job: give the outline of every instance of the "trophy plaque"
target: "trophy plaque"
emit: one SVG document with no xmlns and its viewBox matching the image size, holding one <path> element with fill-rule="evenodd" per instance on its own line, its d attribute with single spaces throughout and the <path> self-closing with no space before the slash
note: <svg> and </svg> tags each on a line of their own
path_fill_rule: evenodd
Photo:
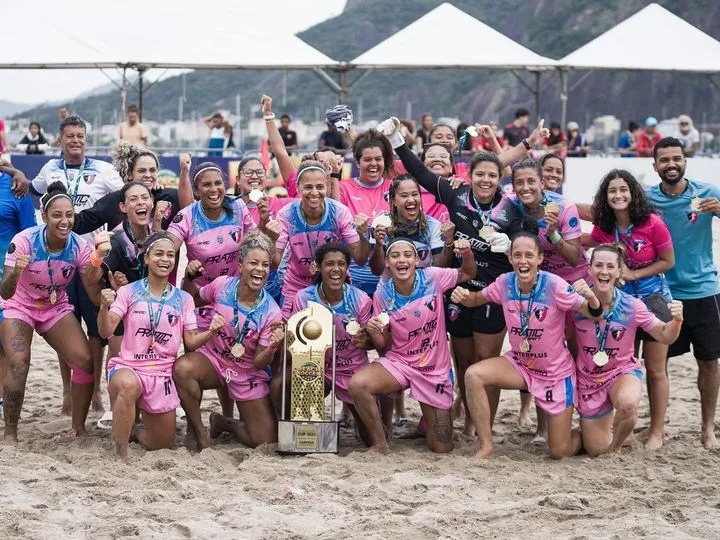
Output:
<svg viewBox="0 0 720 540">
<path fill-rule="evenodd" d="M 332 312 L 323 305 L 310 301 L 308 307 L 292 316 L 287 322 L 282 373 L 282 385 L 283 389 L 281 419 L 278 424 L 278 452 L 296 454 L 319 453 L 334 453 L 338 452 L 339 434 L 339 424 L 335 418 L 335 378 L 336 362 L 335 335 Z M 331 408 L 329 419 L 325 409 L 325 353 L 332 347 Z M 289 418 L 286 403 L 288 385 L 289 387 Z M 289 366 L 287 360 L 288 351 L 292 358 Z"/>
</svg>

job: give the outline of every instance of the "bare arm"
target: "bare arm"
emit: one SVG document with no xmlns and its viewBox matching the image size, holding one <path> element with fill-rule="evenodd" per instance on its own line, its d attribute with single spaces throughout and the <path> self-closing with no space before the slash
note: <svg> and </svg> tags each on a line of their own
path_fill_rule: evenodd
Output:
<svg viewBox="0 0 720 540">
<path fill-rule="evenodd" d="M 580 243 L 580 238 L 578 238 L 567 240 L 561 238 L 558 242 L 554 243 L 554 247 L 566 262 L 570 265 L 575 267 L 582 261 L 582 249 Z"/>
<path fill-rule="evenodd" d="M 10 299 L 15 293 L 17 284 L 23 269 L 18 267 L 18 264 L 14 267 L 10 267 L 6 265 L 4 271 L 2 284 L 0 284 L 0 296 L 5 300 Z"/>
<path fill-rule="evenodd" d="M 592 222 L 594 218 L 593 206 L 591 204 L 583 203 L 575 203 L 577 208 L 580 219 L 585 221 Z"/>
<path fill-rule="evenodd" d="M 282 344 L 285 336 L 283 323 L 280 322 L 273 325 L 270 341 L 267 347 L 260 345 L 259 344 L 253 361 L 254 367 L 259 370 L 271 364 L 279 348 Z"/>
<path fill-rule="evenodd" d="M 367 262 L 370 251 L 370 246 L 369 242 L 366 238 L 361 236 L 360 241 L 354 243 L 349 245 L 348 248 L 350 252 L 353 259 L 358 266 L 362 266 Z M 276 253 L 277 256 L 277 250 Z"/>
<path fill-rule="evenodd" d="M 122 318 L 118 315 L 109 311 L 109 305 L 101 305 L 98 315 L 98 332 L 101 338 L 108 339 L 113 336 L 116 329 L 122 320 Z"/>
<path fill-rule="evenodd" d="M 277 126 L 274 119 L 266 119 L 265 123 L 271 149 L 276 158 L 280 171 L 282 177 L 285 182 L 290 178 L 294 170 L 293 162 L 287 152 L 284 142 Z M 272 115 L 272 100 L 269 96 L 263 95 L 261 99 L 262 111 L 264 116 Z"/>
<path fill-rule="evenodd" d="M 654 339 L 660 343 L 668 345 L 673 343 L 679 336 L 681 330 L 683 317 L 683 306 L 681 302 L 677 301 L 672 301 L 668 306 L 673 317 L 673 319 L 669 322 L 656 325 L 653 329 L 648 332 Z"/>
<path fill-rule="evenodd" d="M 98 267 L 91 264 L 87 267 L 86 271 L 80 274 L 80 278 L 82 283 L 85 288 L 89 298 L 96 306 L 100 304 L 100 293 L 103 287 L 102 279 L 103 275 L 103 271 L 102 266 Z"/>
<path fill-rule="evenodd" d="M 462 264 L 458 272 L 457 284 L 460 284 L 475 278 L 476 274 L 476 262 L 474 254 L 470 247 L 469 241 L 461 239 L 462 240 L 455 240 L 454 245 L 455 253 L 460 255 L 462 259 Z"/>
<path fill-rule="evenodd" d="M 223 316 L 215 312 L 211 321 L 210 326 L 207 331 L 189 330 L 183 331 L 183 338 L 186 351 L 194 351 L 206 343 L 211 339 L 218 334 L 225 324 L 225 320 Z"/>
<path fill-rule="evenodd" d="M 180 156 L 179 160 L 180 162 L 180 174 L 178 184 L 178 196 L 180 207 L 180 209 L 184 208 L 190 205 L 194 202 L 194 196 L 190 179 L 191 155 L 188 153 Z"/>
<path fill-rule="evenodd" d="M 674 267 L 675 263 L 674 250 L 672 247 L 659 253 L 658 254 L 658 260 L 645 267 L 634 270 L 625 270 L 623 273 L 623 277 L 633 281 L 644 278 L 657 275 L 666 272 Z"/>
</svg>

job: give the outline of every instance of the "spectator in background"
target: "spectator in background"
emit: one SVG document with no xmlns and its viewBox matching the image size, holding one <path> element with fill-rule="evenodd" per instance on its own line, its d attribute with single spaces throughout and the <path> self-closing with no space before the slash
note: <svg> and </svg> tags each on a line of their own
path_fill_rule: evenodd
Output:
<svg viewBox="0 0 720 540">
<path fill-rule="evenodd" d="M 8 142 L 5 124 L 1 118 L 0 121 L 0 159 L 3 154 L 10 151 L 10 146 Z"/>
<path fill-rule="evenodd" d="M 71 115 L 67 106 L 61 106 L 58 111 L 60 123 L 62 126 L 62 122 Z M 55 140 L 52 145 L 54 147 L 59 147 L 61 146 L 60 142 L 61 134 L 59 129 L 58 131 Z"/>
<path fill-rule="evenodd" d="M 400 119 L 400 132 L 404 139 L 407 145 L 412 148 L 412 147 L 416 140 L 415 134 L 415 124 L 412 120 L 406 119 Z"/>
<path fill-rule="evenodd" d="M 327 123 L 328 129 L 322 132 L 320 136 L 318 148 L 328 147 L 344 155 L 350 146 L 349 141 L 337 128 L 334 124 Z"/>
<path fill-rule="evenodd" d="M 637 144 L 636 149 L 638 157 L 653 157 L 653 151 L 654 147 L 662 138 L 661 134 L 657 131 L 657 119 L 654 117 L 648 117 L 645 122 L 645 129 L 639 132 L 637 139 Z"/>
<path fill-rule="evenodd" d="M 490 137 L 486 137 L 481 134 L 478 138 L 473 138 L 472 145 L 472 150 L 475 152 L 485 150 L 483 151 L 494 152 L 493 142 Z M 499 128 L 496 122 L 490 122 L 489 125 L 495 135 L 497 141 L 501 148 L 505 149 L 507 146 L 507 142 L 503 137 L 499 135 Z"/>
<path fill-rule="evenodd" d="M 16 150 L 19 152 L 24 152 L 27 154 L 44 154 L 49 147 L 49 144 L 42 133 L 40 123 L 32 121 L 29 126 L 29 131 L 16 146 Z"/>
<path fill-rule="evenodd" d="M 567 139 L 568 141 L 567 146 L 568 150 L 567 155 L 571 157 L 586 157 L 590 148 L 584 136 L 580 133 L 579 126 L 576 122 L 569 122 L 567 125 Z"/>
<path fill-rule="evenodd" d="M 544 141 L 544 150 L 548 153 L 552 153 L 564 160 L 567 156 L 567 140 L 561 126 L 558 122 L 552 122 L 550 125 L 550 132 Z"/>
<path fill-rule="evenodd" d="M 677 138 L 683 143 L 684 152 L 686 157 L 693 157 L 699 148 L 700 144 L 700 138 L 698 130 L 694 127 L 692 119 L 687 115 L 681 115 L 678 117 L 679 135 Z"/>
<path fill-rule="evenodd" d="M 210 130 L 210 135 L 208 143 L 208 157 L 222 157 L 223 150 L 234 147 L 233 135 L 233 131 L 232 127 L 223 114 L 219 110 L 213 114 L 204 118 L 203 122 Z"/>
<path fill-rule="evenodd" d="M 147 146 L 148 140 L 148 133 L 145 127 L 140 121 L 140 112 L 137 105 L 132 104 L 127 107 L 127 120 L 119 124 L 118 135 L 118 140 L 122 140 L 136 146 Z"/>
<path fill-rule="evenodd" d="M 627 129 L 618 142 L 618 151 L 622 157 L 636 157 L 637 136 L 639 129 L 639 125 L 633 121 L 629 121 Z"/>
<path fill-rule="evenodd" d="M 422 115 L 420 128 L 417 131 L 415 135 L 415 149 L 416 153 L 422 153 L 425 144 L 430 143 L 430 134 L 433 124 L 433 117 L 429 112 Z"/>
<path fill-rule="evenodd" d="M 466 135 L 465 131 L 468 127 L 468 123 L 461 122 L 456 129 L 456 140 L 458 141 L 457 150 L 458 154 L 462 155 L 464 154 L 466 155 L 472 153 L 472 138 L 469 133 Z"/>
<path fill-rule="evenodd" d="M 515 113 L 515 120 L 504 128 L 504 133 L 503 133 L 509 147 L 514 147 L 521 143 L 524 140 L 529 137 L 529 131 L 528 126 L 530 112 L 524 108 L 518 108 Z"/>
<path fill-rule="evenodd" d="M 280 126 L 279 131 L 285 145 L 288 155 L 292 155 L 292 151 L 298 149 L 299 147 L 297 135 L 295 131 L 290 129 L 291 117 L 287 114 L 283 114 L 280 119 Z"/>
</svg>

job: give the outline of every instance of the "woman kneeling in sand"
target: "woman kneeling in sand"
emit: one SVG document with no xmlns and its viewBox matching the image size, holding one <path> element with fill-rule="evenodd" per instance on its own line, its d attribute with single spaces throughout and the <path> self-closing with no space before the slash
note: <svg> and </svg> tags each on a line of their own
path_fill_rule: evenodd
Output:
<svg viewBox="0 0 720 540">
<path fill-rule="evenodd" d="M 594 456 L 607 452 L 617 451 L 632 432 L 638 417 L 638 407 L 642 392 L 641 384 L 642 374 L 638 360 L 634 355 L 634 346 L 636 331 L 640 327 L 660 344 L 671 344 L 679 336 L 683 315 L 682 302 L 673 301 L 667 305 L 673 318 L 666 324 L 655 316 L 642 301 L 617 288 L 621 273 L 623 254 L 620 247 L 605 244 L 595 248 L 590 263 L 590 274 L 595 284 L 593 290 L 603 307 L 602 321 L 590 320 L 579 313 L 575 314 L 575 324 L 579 346 L 577 365 L 578 408 L 583 446 L 587 453 Z"/>
<path fill-rule="evenodd" d="M 200 407 L 203 390 L 227 387 L 229 395 L 237 404 L 242 422 L 213 412 L 210 417 L 212 436 L 224 431 L 236 434 L 242 443 L 252 447 L 277 441 L 277 421 L 269 395 L 270 365 L 284 338 L 281 309 L 264 289 L 268 278 L 275 246 L 268 236 L 257 230 L 246 234 L 239 248 L 239 277 L 221 276 L 199 289 L 191 281 L 184 286 L 193 293 L 199 306 L 209 306 L 217 313 L 222 314 L 224 321 L 219 333 L 201 348 L 178 359 L 173 371 L 181 402 L 186 414 L 188 426 L 188 445 L 190 449 L 200 451 L 209 445 L 210 435 L 202 423 Z"/>
<path fill-rule="evenodd" d="M 432 451 L 444 453 L 453 449 L 451 408 L 453 403 L 452 383 L 450 379 L 451 365 L 446 333 L 443 296 L 446 291 L 474 277 L 476 271 L 474 255 L 467 240 L 454 240 L 455 253 L 462 257 L 462 268 L 417 268 L 420 261 L 415 243 L 408 238 L 396 237 L 388 244 L 385 263 L 391 277 L 379 285 L 373 299 L 374 317 L 369 320 L 367 329 L 373 343 L 381 356 L 358 371 L 350 380 L 349 391 L 359 415 L 368 430 L 373 449 L 382 453 L 389 452 L 376 401 L 374 395 L 387 395 L 410 388 L 410 396 L 419 401 L 427 427 L 427 441 Z"/>
<path fill-rule="evenodd" d="M 175 247 L 170 237 L 164 233 L 156 233 L 148 239 L 144 257 L 148 274 L 146 278 L 119 288 L 117 294 L 111 289 L 104 289 L 101 294 L 101 305 L 98 317 L 98 326 L 101 337 L 108 339 L 121 321 L 125 327 L 119 356 L 108 361 L 108 386 L 113 414 L 112 430 L 118 460 L 126 462 L 129 438 L 136 418 L 136 403 L 142 412 L 143 428 L 135 437 L 148 450 L 170 448 L 174 442 L 176 410 L 180 402 L 172 377 L 172 369 L 183 341 L 187 351 L 196 349 L 215 336 L 225 323 L 221 315 L 215 314 L 207 331 L 198 332 L 192 296 L 168 283 L 168 278 L 175 265 Z"/>
<path fill-rule="evenodd" d="M 490 407 L 485 387 L 527 390 L 534 396 L 536 404 L 548 415 L 548 443 L 551 457 L 558 459 L 576 454 L 581 447 L 580 434 L 572 431 L 572 414 L 576 399 L 576 379 L 575 364 L 564 339 L 565 317 L 567 311 L 580 311 L 587 317 L 598 319 L 602 313 L 601 304 L 583 279 L 576 281 L 573 287 L 560 277 L 538 269 L 543 259 L 542 249 L 537 236 L 522 231 L 513 237 L 509 258 L 515 272 L 503 273 L 492 284 L 475 293 L 459 287 L 452 292 L 451 300 L 471 308 L 490 302 L 502 305 L 508 327 L 511 349 L 503 356 L 482 361 L 470 367 L 465 376 L 468 404 L 478 437 L 477 457 L 491 458 L 493 450 Z"/>
</svg>

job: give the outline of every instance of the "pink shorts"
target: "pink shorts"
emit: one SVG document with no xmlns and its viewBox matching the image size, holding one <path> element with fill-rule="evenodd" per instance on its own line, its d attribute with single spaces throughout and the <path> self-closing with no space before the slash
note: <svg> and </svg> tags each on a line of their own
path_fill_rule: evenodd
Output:
<svg viewBox="0 0 720 540">
<path fill-rule="evenodd" d="M 619 371 L 610 379 L 599 386 L 585 385 L 578 384 L 578 397 L 577 408 L 579 413 L 582 418 L 591 419 L 599 418 L 611 412 L 614 409 L 610 396 L 611 389 L 619 377 L 623 375 L 634 375 L 642 382 L 642 370 L 637 368 L 630 368 L 630 369 Z"/>
<path fill-rule="evenodd" d="M 576 375 L 574 372 L 569 376 L 556 380 L 549 380 L 538 377 L 530 373 L 522 366 L 515 361 L 511 354 L 504 355 L 511 363 L 523 378 L 528 388 L 529 393 L 533 395 L 536 405 L 549 415 L 554 416 L 560 415 L 569 407 L 576 405 Z"/>
<path fill-rule="evenodd" d="M 335 387 L 335 397 L 344 403 L 353 404 L 352 398 L 348 390 L 349 383 L 352 376 L 345 376 L 336 374 Z M 326 375 L 325 380 L 327 384 L 326 388 L 329 388 L 331 380 L 331 376 Z"/>
<path fill-rule="evenodd" d="M 268 371 L 262 370 L 250 370 L 231 365 L 221 360 L 215 355 L 206 349 L 202 347 L 198 352 L 204 355 L 210 362 L 215 369 L 223 385 L 227 386 L 230 397 L 236 401 L 250 401 L 260 399 L 269 395 L 269 382 L 270 378 L 269 367 Z"/>
<path fill-rule="evenodd" d="M 22 306 L 14 302 L 10 305 L 6 302 L 3 310 L 5 319 L 17 319 L 23 321 L 40 334 L 43 335 L 48 331 L 60 320 L 68 314 L 74 311 L 73 306 L 66 302 L 61 303 L 47 309 L 33 309 Z"/>
<path fill-rule="evenodd" d="M 403 389 L 410 388 L 410 395 L 413 399 L 439 409 L 446 410 L 451 409 L 453 404 L 453 387 L 449 370 L 446 374 L 438 375 L 432 375 L 421 372 L 401 362 L 391 361 L 383 356 L 375 360 L 389 372 Z"/>
<path fill-rule="evenodd" d="M 138 400 L 138 404 L 139 408 L 151 414 L 161 414 L 176 410 L 180 405 L 180 401 L 174 381 L 172 377 L 171 373 L 166 374 L 150 375 L 139 373 L 130 366 L 111 361 L 108 366 L 108 371 L 107 378 L 108 384 L 119 369 L 127 369 L 132 371 L 138 381 L 141 390 L 141 394 Z"/>
</svg>

